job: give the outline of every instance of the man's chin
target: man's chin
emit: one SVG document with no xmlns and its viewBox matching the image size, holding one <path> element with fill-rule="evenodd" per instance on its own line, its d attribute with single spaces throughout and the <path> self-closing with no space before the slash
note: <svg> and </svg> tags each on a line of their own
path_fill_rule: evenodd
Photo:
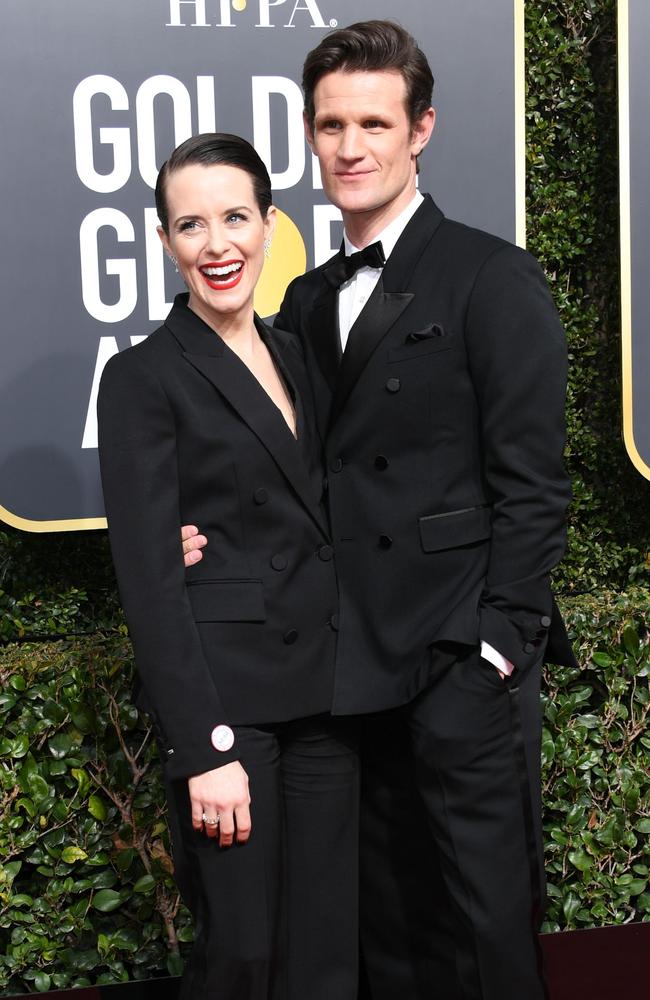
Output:
<svg viewBox="0 0 650 1000">
<path fill-rule="evenodd" d="M 329 199 L 342 213 L 351 214 L 359 214 L 372 212 L 377 206 L 372 198 L 367 194 L 360 192 L 341 191 L 340 189 L 335 192 L 326 192 Z"/>
</svg>

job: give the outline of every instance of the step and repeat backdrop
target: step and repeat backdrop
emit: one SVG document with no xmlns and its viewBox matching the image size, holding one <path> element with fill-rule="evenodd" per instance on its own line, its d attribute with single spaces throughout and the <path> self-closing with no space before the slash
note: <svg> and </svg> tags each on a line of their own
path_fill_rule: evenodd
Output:
<svg viewBox="0 0 650 1000">
<path fill-rule="evenodd" d="M 623 434 L 628 455 L 638 471 L 650 480 L 650 283 L 649 276 L 650 240 L 650 64 L 646 55 L 650 38 L 650 4 L 645 0 L 618 0 L 619 36 L 620 211 L 621 215 L 621 278 L 623 377 Z"/>
<path fill-rule="evenodd" d="M 342 237 L 340 215 L 324 197 L 317 163 L 304 140 L 300 80 L 303 57 L 330 29 L 368 18 L 396 18 L 414 34 L 429 57 L 436 80 L 434 95 L 438 116 L 434 137 L 423 157 L 419 187 L 430 192 L 447 215 L 523 243 L 524 155 L 523 0 L 412 0 L 398 5 L 392 0 L 122 0 L 51 0 L 35 5 L 19 0 L 3 0 L 0 49 L 4 84 L 0 91 L 3 148 L 1 166 L 4 248 L 0 278 L 3 309 L 0 344 L 0 518 L 25 530 L 44 531 L 96 528 L 105 526 L 97 460 L 96 395 L 101 370 L 110 356 L 147 336 L 165 317 L 180 286 L 158 242 L 153 193 L 158 168 L 176 145 L 194 133 L 218 130 L 238 133 L 252 141 L 269 168 L 281 224 L 258 290 L 256 309 L 265 318 L 276 313 L 288 280 L 332 255 Z"/>
</svg>

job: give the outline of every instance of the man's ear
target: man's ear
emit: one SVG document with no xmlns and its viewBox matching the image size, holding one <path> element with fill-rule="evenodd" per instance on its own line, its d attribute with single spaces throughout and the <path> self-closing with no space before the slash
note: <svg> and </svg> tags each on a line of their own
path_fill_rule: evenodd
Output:
<svg viewBox="0 0 650 1000">
<path fill-rule="evenodd" d="M 309 121 L 308 115 L 306 109 L 303 112 L 303 122 L 305 134 L 306 139 L 309 145 L 312 152 L 314 152 L 314 138 L 312 125 Z"/>
<path fill-rule="evenodd" d="M 430 140 L 435 125 L 436 115 L 435 108 L 431 107 L 413 124 L 411 143 L 413 148 L 413 152 L 416 156 L 423 150 Z"/>
</svg>

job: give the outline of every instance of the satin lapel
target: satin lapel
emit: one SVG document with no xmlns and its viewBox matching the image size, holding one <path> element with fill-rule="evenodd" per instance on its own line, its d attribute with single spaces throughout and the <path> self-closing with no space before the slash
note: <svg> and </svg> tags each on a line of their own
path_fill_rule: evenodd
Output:
<svg viewBox="0 0 650 1000">
<path fill-rule="evenodd" d="M 174 309 L 166 324 L 183 348 L 183 355 L 190 364 L 201 373 L 230 404 L 263 444 L 319 527 L 326 533 L 326 527 L 298 444 L 275 405 L 239 357 L 225 345 L 221 338 L 187 310 L 188 316 L 180 316 L 181 322 L 175 322 Z M 265 340 L 273 335 L 266 331 Z"/>
<path fill-rule="evenodd" d="M 379 282 L 351 330 L 339 371 L 337 386 L 330 416 L 330 427 L 336 420 L 361 373 L 374 351 L 415 296 L 411 290 L 414 271 L 419 260 L 444 217 L 429 195 L 425 195 L 423 201 L 401 234 L 384 268 Z"/>
<path fill-rule="evenodd" d="M 425 195 L 423 201 L 401 234 L 382 272 L 384 287 L 387 292 L 403 291 L 410 289 L 416 266 L 425 249 L 432 239 L 444 217 L 429 195 Z"/>
<path fill-rule="evenodd" d="M 231 405 L 264 445 L 302 502 L 321 529 L 325 528 L 298 442 L 294 439 L 277 408 L 240 359 L 227 348 L 221 357 L 217 357 L 184 353 L 185 358 L 212 383 L 217 390 Z"/>
<path fill-rule="evenodd" d="M 339 376 L 330 414 L 330 426 L 335 422 L 367 362 L 379 344 L 414 297 L 413 293 L 384 292 L 382 277 L 378 283 L 364 308 L 351 329 L 339 371 Z"/>
</svg>

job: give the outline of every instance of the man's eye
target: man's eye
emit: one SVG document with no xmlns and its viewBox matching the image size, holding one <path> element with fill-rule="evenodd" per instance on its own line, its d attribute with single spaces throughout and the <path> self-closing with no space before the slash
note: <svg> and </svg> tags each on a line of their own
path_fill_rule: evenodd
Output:
<svg viewBox="0 0 650 1000">
<path fill-rule="evenodd" d="M 368 120 L 365 124 L 366 128 L 374 129 L 383 127 L 383 122 L 376 120 Z"/>
</svg>

